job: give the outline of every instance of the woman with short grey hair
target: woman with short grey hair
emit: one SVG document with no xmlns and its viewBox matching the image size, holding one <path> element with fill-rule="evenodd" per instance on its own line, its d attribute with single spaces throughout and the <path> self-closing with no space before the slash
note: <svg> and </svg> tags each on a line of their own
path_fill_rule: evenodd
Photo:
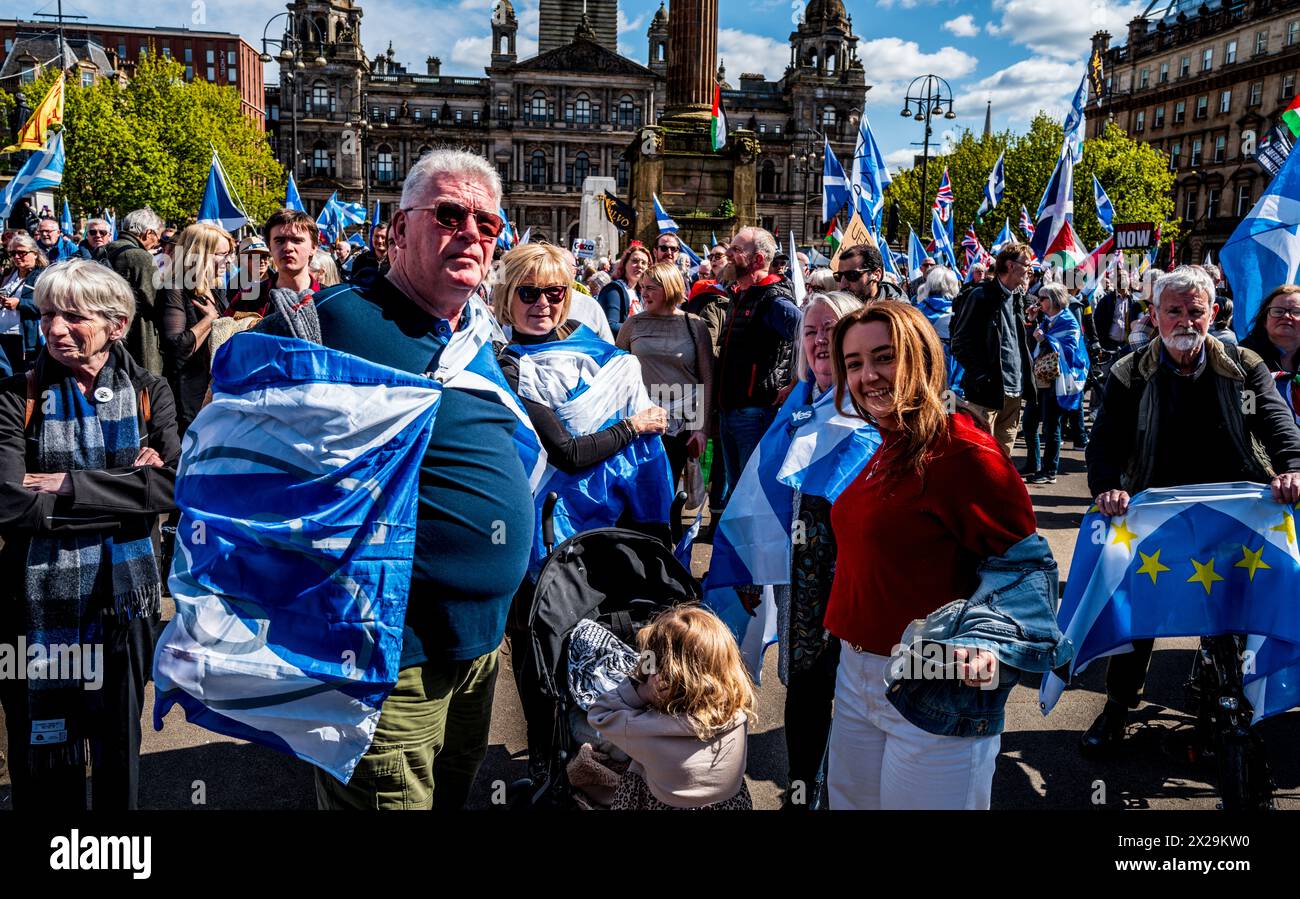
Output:
<svg viewBox="0 0 1300 899">
<path fill-rule="evenodd" d="M 154 554 L 158 516 L 173 509 L 172 493 L 180 450 L 171 390 L 165 381 L 137 365 L 122 344 L 136 311 L 130 284 L 107 267 L 77 258 L 48 268 L 37 283 L 34 297 L 46 343 L 27 374 L 0 382 L 0 597 L 0 642 L 44 647 L 45 664 L 29 668 L 26 680 L 0 679 L 0 700 L 8 729 L 14 808 L 84 810 L 87 765 L 91 765 L 94 809 L 134 809 L 138 802 L 140 721 L 152 661 L 155 626 L 160 620 L 162 577 Z M 70 671 L 57 662 L 76 652 L 84 664 Z"/>
<path fill-rule="evenodd" d="M 951 354 L 950 328 L 953 315 L 953 302 L 960 292 L 961 284 L 953 271 L 945 266 L 934 265 L 925 277 L 917 291 L 917 306 L 934 328 L 939 338 L 944 351 L 947 387 L 958 391 L 963 369 Z"/>
<path fill-rule="evenodd" d="M 10 265 L 0 279 L 0 376 L 24 372 L 39 347 L 38 324 L 39 314 L 32 300 L 32 293 L 36 282 L 49 263 L 48 258 L 34 239 L 26 233 L 18 233 L 11 238 L 7 246 Z"/>
</svg>

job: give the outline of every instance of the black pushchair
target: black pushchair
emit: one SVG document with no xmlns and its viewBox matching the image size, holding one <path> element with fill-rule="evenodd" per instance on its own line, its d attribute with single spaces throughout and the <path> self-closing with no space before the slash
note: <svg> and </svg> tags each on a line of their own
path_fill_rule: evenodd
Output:
<svg viewBox="0 0 1300 899">
<path fill-rule="evenodd" d="M 530 595 L 517 597 L 511 630 L 511 663 L 528 726 L 529 777 L 513 784 L 508 793 L 509 808 L 569 808 L 574 806 L 565 768 L 577 749 L 570 725 L 570 715 L 575 706 L 568 684 L 568 637 L 581 619 L 593 619 L 606 627 L 625 643 L 635 646 L 635 633 L 664 608 L 701 599 L 700 586 L 673 555 L 673 547 L 681 537 L 680 521 L 686 495 L 680 492 L 672 506 L 671 525 L 661 534 L 616 527 L 585 531 L 555 546 L 552 514 L 556 495 L 549 496 L 543 507 L 543 538 L 548 554 Z"/>
</svg>

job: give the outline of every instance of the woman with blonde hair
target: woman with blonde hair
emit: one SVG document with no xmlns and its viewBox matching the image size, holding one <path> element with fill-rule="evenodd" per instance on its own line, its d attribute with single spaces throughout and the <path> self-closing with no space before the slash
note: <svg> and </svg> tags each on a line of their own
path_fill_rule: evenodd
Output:
<svg viewBox="0 0 1300 899">
<path fill-rule="evenodd" d="M 162 273 L 163 293 L 160 322 L 165 376 L 171 386 L 177 405 L 177 428 L 182 436 L 202 406 L 210 383 L 211 362 L 208 339 L 213 323 L 225 310 L 227 304 L 226 275 L 235 259 L 235 242 L 227 231 L 214 225 L 201 223 L 187 226 L 177 240 Z"/>
<path fill-rule="evenodd" d="M 912 622 L 973 593 L 979 582 L 978 567 L 1036 532 L 1034 513 L 1025 487 L 1011 463 L 976 415 L 959 405 L 954 414 L 945 403 L 944 353 L 934 330 L 922 312 L 906 303 L 874 302 L 838 321 L 832 343 L 836 403 L 843 413 L 877 425 L 884 439 L 873 459 L 833 503 L 831 518 L 839 554 L 824 625 L 841 643 L 829 753 L 828 784 L 831 808 L 988 808 L 1000 736 L 947 736 L 923 729 L 905 717 L 885 696 L 890 659 Z M 982 650 L 970 656 L 958 649 L 959 690 L 975 690 L 996 682 L 997 656 Z"/>
<path fill-rule="evenodd" d="M 703 452 L 707 441 L 711 410 L 713 351 L 708 327 L 700 317 L 683 311 L 681 307 L 685 297 L 685 284 L 678 268 L 670 263 L 660 263 L 651 268 L 642 281 L 641 295 L 646 308 L 626 321 L 616 337 L 616 345 L 639 358 L 644 383 L 654 399 L 669 412 L 669 424 L 662 438 L 668 456 L 674 485 L 681 476 L 688 458 L 697 459 Z"/>
<path fill-rule="evenodd" d="M 318 249 L 313 255 L 309 263 L 309 270 L 313 279 L 317 282 L 322 289 L 340 284 L 341 278 L 336 258 L 326 249 Z"/>
<path fill-rule="evenodd" d="M 644 275 L 654 263 L 650 251 L 641 243 L 633 243 L 625 252 L 614 267 L 612 281 L 601 289 L 597 299 L 605 310 L 612 331 L 616 337 L 623 323 L 630 317 L 642 311 L 644 307 L 638 292 Z"/>
<path fill-rule="evenodd" d="M 683 809 L 749 810 L 753 805 L 745 780 L 748 729 L 755 716 L 755 692 L 732 634 L 713 613 L 691 604 L 665 610 L 636 635 L 642 661 L 637 670 L 617 687 L 593 701 L 587 720 L 600 734 L 627 754 L 632 761 L 615 794 L 611 808 L 619 810 L 660 810 Z"/>
</svg>

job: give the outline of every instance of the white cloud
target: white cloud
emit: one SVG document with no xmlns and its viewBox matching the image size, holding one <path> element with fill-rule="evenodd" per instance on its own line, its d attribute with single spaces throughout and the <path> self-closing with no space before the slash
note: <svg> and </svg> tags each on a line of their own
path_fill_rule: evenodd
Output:
<svg viewBox="0 0 1300 899">
<path fill-rule="evenodd" d="M 620 35 L 629 32 L 639 32 L 644 30 L 647 14 L 643 13 L 634 20 L 629 21 L 623 9 L 619 7 L 617 15 L 618 23 L 617 30 Z"/>
<path fill-rule="evenodd" d="M 958 17 L 945 23 L 942 27 L 946 30 L 958 37 L 964 37 L 968 38 L 977 36 L 980 31 L 979 26 L 974 23 L 973 15 L 966 14 Z"/>
<path fill-rule="evenodd" d="M 896 172 L 913 167 L 915 158 L 919 153 L 920 148 L 903 148 L 886 154 L 885 159 L 888 166 L 891 172 Z"/>
<path fill-rule="evenodd" d="M 964 93 L 955 98 L 955 108 L 972 127 L 981 127 L 987 100 L 992 100 L 994 115 L 1000 122 L 1014 126 L 1027 124 L 1040 109 L 1062 119 L 1082 75 L 1082 68 L 1079 64 L 1048 58 L 1032 57 L 1015 63 L 985 78 L 968 85 Z"/>
<path fill-rule="evenodd" d="M 764 36 L 745 32 L 732 28 L 720 28 L 718 43 L 718 56 L 728 68 L 728 81 L 737 85 L 740 73 L 763 73 L 770 81 L 782 78 L 790 58 L 790 47 L 788 43 Z"/>
<path fill-rule="evenodd" d="M 913 9 L 920 5 L 927 5 L 932 6 L 937 5 L 943 0 L 877 0 L 877 5 L 882 8 L 892 8 L 896 6 L 906 9 Z"/>
<path fill-rule="evenodd" d="M 867 69 L 868 82 L 873 85 L 867 96 L 868 107 L 884 105 L 890 113 L 894 113 L 893 106 L 901 105 L 908 84 L 918 72 L 943 72 L 950 81 L 964 77 L 974 71 L 979 61 L 975 57 L 953 47 L 943 47 L 933 53 L 923 53 L 916 42 L 894 37 L 886 37 L 867 41 L 859 47 L 859 55 Z"/>
<path fill-rule="evenodd" d="M 994 13 L 1002 15 L 1000 21 L 988 23 L 987 29 L 990 34 L 1030 48 L 1036 54 L 1062 59 L 1079 59 L 1087 56 L 1091 50 L 1090 36 L 1101 29 L 1124 41 L 1127 35 L 1127 23 L 1142 12 L 1147 4 L 1144 0 L 1117 2 L 1110 0 L 1084 0 L 1074 10 L 1060 0 L 993 0 Z"/>
</svg>

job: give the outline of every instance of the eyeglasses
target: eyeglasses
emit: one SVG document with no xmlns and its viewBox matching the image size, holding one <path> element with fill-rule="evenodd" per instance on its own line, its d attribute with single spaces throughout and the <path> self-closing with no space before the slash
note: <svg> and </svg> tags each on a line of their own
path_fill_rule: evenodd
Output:
<svg viewBox="0 0 1300 899">
<path fill-rule="evenodd" d="M 517 287 L 517 292 L 521 300 L 530 305 L 537 303 L 540 298 L 544 296 L 549 305 L 557 305 L 563 302 L 569 288 L 565 285 L 558 285 L 543 288 L 531 285 L 525 285 Z"/>
<path fill-rule="evenodd" d="M 875 270 L 857 269 L 851 270 L 843 270 L 836 273 L 836 277 L 840 280 L 846 280 L 850 283 L 855 283 L 863 277 L 870 274 Z"/>
<path fill-rule="evenodd" d="M 676 254 L 680 252 L 680 247 L 675 245 L 657 245 L 656 249 L 661 252 L 672 254 Z"/>
<path fill-rule="evenodd" d="M 1300 320 L 1300 308 L 1294 307 L 1270 307 L 1268 311 L 1269 317 L 1279 319 L 1285 317 L 1289 317 L 1293 319 Z"/>
<path fill-rule="evenodd" d="M 35 255 L 35 252 L 29 249 L 21 249 L 17 250 L 11 250 L 10 255 L 15 257 L 20 256 Z"/>
<path fill-rule="evenodd" d="M 726 251 L 721 251 L 719 252 L 714 252 L 709 254 L 711 258 L 726 258 Z"/>
<path fill-rule="evenodd" d="M 88 233 L 89 236 L 108 236 L 109 231 L 105 230 L 89 230 Z"/>
<path fill-rule="evenodd" d="M 403 212 L 426 210 L 433 210 L 436 223 L 452 231 L 461 229 L 466 223 L 469 216 L 473 215 L 476 221 L 479 234 L 485 239 L 498 237 L 505 224 L 499 215 L 480 209 L 473 209 L 452 201 L 441 201 L 433 205 L 403 208 Z"/>
</svg>

